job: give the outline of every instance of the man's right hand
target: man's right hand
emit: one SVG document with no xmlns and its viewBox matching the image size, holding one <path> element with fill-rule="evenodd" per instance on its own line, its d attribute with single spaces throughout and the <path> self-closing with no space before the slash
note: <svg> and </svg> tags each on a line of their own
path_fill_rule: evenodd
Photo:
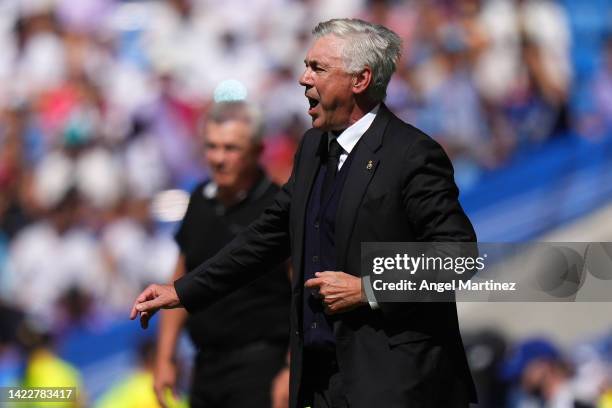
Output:
<svg viewBox="0 0 612 408">
<path fill-rule="evenodd" d="M 175 399 L 178 399 L 176 388 L 177 371 L 176 364 L 171 361 L 157 361 L 154 372 L 154 390 L 159 403 L 162 408 L 167 408 L 166 400 L 167 390 L 171 391 Z"/>
<path fill-rule="evenodd" d="M 130 319 L 133 320 L 140 314 L 140 322 L 143 329 L 147 329 L 150 318 L 159 310 L 163 308 L 166 309 L 176 308 L 181 306 L 179 298 L 173 285 L 162 285 L 152 284 L 145 289 L 137 298 L 130 313 Z"/>
</svg>

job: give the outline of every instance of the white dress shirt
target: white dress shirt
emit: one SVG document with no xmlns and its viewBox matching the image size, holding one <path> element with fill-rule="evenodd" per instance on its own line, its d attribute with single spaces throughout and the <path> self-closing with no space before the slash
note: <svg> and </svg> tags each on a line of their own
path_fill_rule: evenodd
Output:
<svg viewBox="0 0 612 408">
<path fill-rule="evenodd" d="M 379 110 L 380 104 L 378 104 L 369 112 L 345 130 L 338 136 L 332 135 L 334 134 L 328 131 L 328 146 L 335 137 L 343 150 L 339 158 L 338 165 L 338 170 L 340 170 L 352 150 L 366 131 L 367 131 L 373 122 Z"/>
</svg>

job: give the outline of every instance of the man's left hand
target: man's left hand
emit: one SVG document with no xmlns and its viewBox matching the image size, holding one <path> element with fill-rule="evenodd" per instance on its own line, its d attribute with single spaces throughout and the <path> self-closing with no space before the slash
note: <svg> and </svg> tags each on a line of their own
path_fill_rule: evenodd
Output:
<svg viewBox="0 0 612 408">
<path fill-rule="evenodd" d="M 345 312 L 353 309 L 366 302 L 362 289 L 361 279 L 347 273 L 338 271 L 324 271 L 315 273 L 315 278 L 310 279 L 305 282 L 305 287 L 312 289 L 318 290 L 318 294 L 322 301 L 325 308 L 326 313 L 331 314 Z"/>
</svg>

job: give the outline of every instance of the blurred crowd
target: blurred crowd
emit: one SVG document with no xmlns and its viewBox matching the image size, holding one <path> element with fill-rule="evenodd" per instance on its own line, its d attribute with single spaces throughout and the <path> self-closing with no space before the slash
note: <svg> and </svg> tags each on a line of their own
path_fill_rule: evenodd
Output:
<svg viewBox="0 0 612 408">
<path fill-rule="evenodd" d="M 59 338 L 71 326 L 124 318 L 135 295 L 148 283 L 168 280 L 178 253 L 170 232 L 185 210 L 189 190 L 207 174 L 202 158 L 201 119 L 213 101 L 218 83 L 231 78 L 245 85 L 248 97 L 263 108 L 267 133 L 263 164 L 279 184 L 288 178 L 296 145 L 308 125 L 307 102 L 297 82 L 313 25 L 328 18 L 352 16 L 383 24 L 397 32 L 403 40 L 403 55 L 388 91 L 387 103 L 397 115 L 438 139 L 455 163 L 458 178 L 474 169 L 485 171 L 502 168 L 519 149 L 577 132 L 585 138 L 607 137 L 612 129 L 612 38 L 608 32 L 594 73 L 577 85 L 572 60 L 570 17 L 560 2 L 549 0 L 434 0 L 430 1 L 356 0 L 223 0 L 122 1 L 118 0 L 5 0 L 0 3 L 0 145 L 0 302 L 18 309 L 45 331 Z M 587 90 L 589 104 L 578 108 L 573 98 L 577 86 Z"/>
<path fill-rule="evenodd" d="M 502 332 L 489 328 L 477 332 L 464 334 L 464 341 L 468 357 L 478 392 L 479 402 L 478 407 L 503 408 L 609 408 L 612 401 L 612 333 L 582 341 L 569 347 L 563 348 L 553 340 L 545 336 L 536 336 L 522 339 L 510 338 Z"/>
</svg>

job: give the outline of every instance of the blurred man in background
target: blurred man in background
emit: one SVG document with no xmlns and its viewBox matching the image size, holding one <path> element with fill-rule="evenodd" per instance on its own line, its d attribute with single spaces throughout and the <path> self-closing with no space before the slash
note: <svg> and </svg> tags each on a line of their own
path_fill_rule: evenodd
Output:
<svg viewBox="0 0 612 408">
<path fill-rule="evenodd" d="M 157 407 L 156 395 L 153 391 L 153 377 L 155 354 L 155 343 L 150 340 L 145 340 L 138 345 L 138 357 L 139 365 L 133 374 L 129 377 L 120 381 L 102 396 L 95 406 L 97 408 L 123 408 L 146 407 Z M 169 395 L 164 404 L 169 408 L 188 408 L 187 402 L 182 399 L 178 400 Z"/>
<path fill-rule="evenodd" d="M 83 386 L 83 378 L 77 367 L 62 358 L 59 354 L 54 336 L 46 329 L 23 321 L 18 330 L 21 344 L 27 357 L 26 367 L 20 387 L 26 388 L 59 387 L 67 387 L 72 388 L 75 395 L 70 401 L 55 403 L 68 408 L 78 408 L 87 406 L 88 397 Z M 29 402 L 28 407 L 37 408 L 49 407 L 49 402 L 42 400 Z"/>
<path fill-rule="evenodd" d="M 286 268 L 276 268 L 250 285 L 203 311 L 189 316 L 185 310 L 165 311 L 160 326 L 154 385 L 159 402 L 165 407 L 164 395 L 167 388 L 176 388 L 177 370 L 174 357 L 178 335 L 185 324 L 197 349 L 190 399 L 191 407 L 256 407 L 269 408 L 271 404 L 270 392 L 274 377 L 280 375 L 273 392 L 277 401 L 288 395 L 288 375 L 284 367 L 288 347 L 290 287 Z M 212 179 L 198 185 L 192 193 L 186 214 L 175 236 L 181 252 L 171 283 L 212 256 L 261 213 L 270 204 L 278 189 L 260 168 L 262 126 L 259 114 L 254 107 L 244 102 L 224 102 L 214 105 L 209 113 L 204 136 L 206 160 L 211 170 Z"/>
<path fill-rule="evenodd" d="M 560 351 L 548 340 L 536 338 L 532 338 L 519 343 L 513 350 L 502 368 L 503 377 L 512 382 L 517 383 L 525 396 L 512 406 L 528 408 L 534 406 L 540 406 L 548 408 L 591 408 L 595 406 L 589 403 L 589 398 L 580 395 L 580 391 L 573 380 L 573 372 L 572 367 L 563 357 Z"/>
</svg>

